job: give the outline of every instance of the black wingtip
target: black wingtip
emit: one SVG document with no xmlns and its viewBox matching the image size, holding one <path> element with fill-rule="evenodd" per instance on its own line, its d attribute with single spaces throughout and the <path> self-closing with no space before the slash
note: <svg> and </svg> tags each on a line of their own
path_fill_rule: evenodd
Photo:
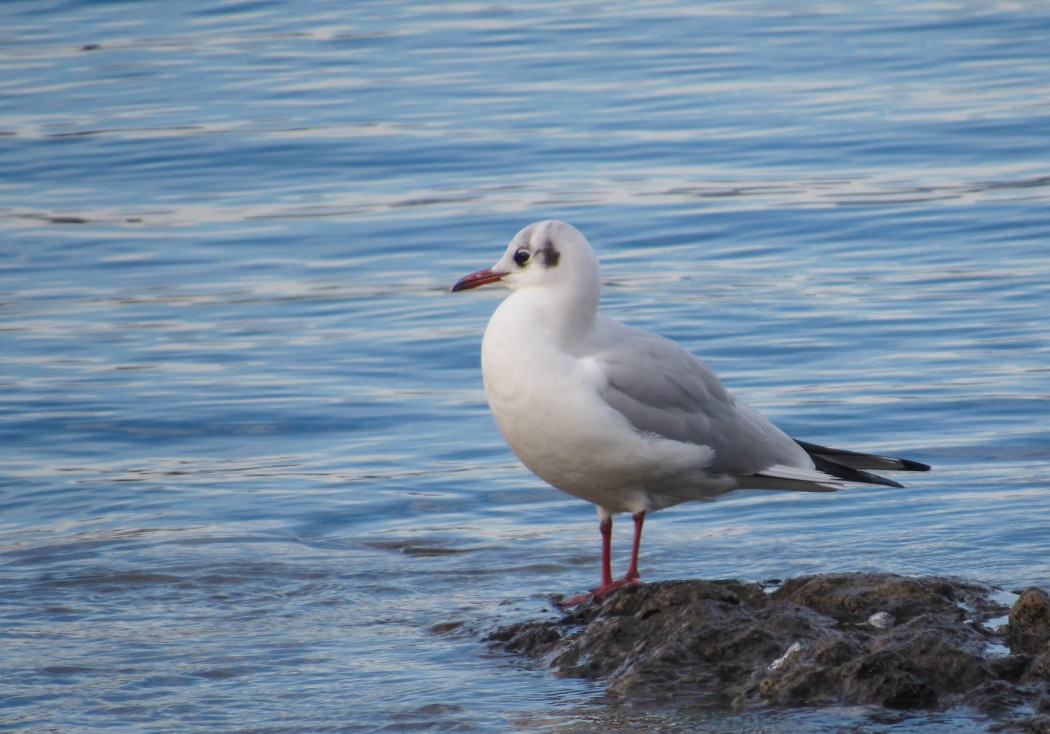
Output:
<svg viewBox="0 0 1050 734">
<path fill-rule="evenodd" d="M 902 466 L 901 470 L 906 471 L 926 472 L 931 470 L 931 466 L 923 463 L 907 459 L 900 459 L 896 459 L 901 462 Z"/>
<path fill-rule="evenodd" d="M 831 448 L 796 440 L 797 443 L 807 452 L 818 470 L 841 479 L 852 482 L 874 484 L 898 488 L 904 488 L 903 484 L 874 473 L 868 470 L 880 470 L 923 472 L 931 470 L 929 465 L 912 460 Z"/>
<path fill-rule="evenodd" d="M 857 469 L 868 469 L 898 471 L 928 471 L 932 468 L 926 464 L 908 459 L 877 454 L 871 454 L 832 448 L 795 439 L 796 443 L 800 445 L 811 457 L 819 456 L 833 462 Z"/>
</svg>

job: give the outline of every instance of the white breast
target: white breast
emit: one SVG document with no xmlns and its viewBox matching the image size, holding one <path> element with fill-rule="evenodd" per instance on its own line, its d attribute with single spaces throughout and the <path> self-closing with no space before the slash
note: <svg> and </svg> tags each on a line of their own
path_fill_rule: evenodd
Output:
<svg viewBox="0 0 1050 734">
<path fill-rule="evenodd" d="M 641 434 L 599 396 L 605 378 L 600 364 L 586 354 L 586 344 L 565 345 L 552 335 L 534 293 L 521 291 L 513 293 L 500 305 L 487 326 L 482 348 L 482 364 L 486 393 L 496 423 L 513 451 L 529 469 L 556 488 L 615 512 L 653 511 L 683 501 L 710 498 L 733 488 L 731 481 L 712 479 L 705 469 L 714 454 L 710 448 Z"/>
</svg>

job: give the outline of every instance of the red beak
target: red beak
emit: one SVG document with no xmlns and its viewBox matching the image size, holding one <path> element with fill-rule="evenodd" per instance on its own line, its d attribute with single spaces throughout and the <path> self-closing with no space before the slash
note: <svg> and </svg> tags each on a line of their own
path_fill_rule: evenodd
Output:
<svg viewBox="0 0 1050 734">
<path fill-rule="evenodd" d="M 484 269 L 465 276 L 460 279 L 452 286 L 451 291 L 455 292 L 474 288 L 498 281 L 507 274 L 494 272 L 490 269 Z"/>
</svg>

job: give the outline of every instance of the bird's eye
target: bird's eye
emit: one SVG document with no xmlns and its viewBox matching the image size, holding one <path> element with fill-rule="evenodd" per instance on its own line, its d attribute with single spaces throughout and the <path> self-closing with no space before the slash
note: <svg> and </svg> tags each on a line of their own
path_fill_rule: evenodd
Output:
<svg viewBox="0 0 1050 734">
<path fill-rule="evenodd" d="M 526 249 L 521 249 L 516 251 L 513 258 L 515 263 L 520 267 L 524 267 L 529 262 L 531 255 Z"/>
</svg>

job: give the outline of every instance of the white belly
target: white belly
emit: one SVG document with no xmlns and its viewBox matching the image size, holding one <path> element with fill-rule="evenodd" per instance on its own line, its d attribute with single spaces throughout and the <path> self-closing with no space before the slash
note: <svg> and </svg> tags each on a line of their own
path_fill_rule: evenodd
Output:
<svg viewBox="0 0 1050 734">
<path fill-rule="evenodd" d="M 571 355 L 545 339 L 528 340 L 528 333 L 519 323 L 514 330 L 501 330 L 499 309 L 486 330 L 482 353 L 482 366 L 487 398 L 497 425 L 513 451 L 532 472 L 555 487 L 613 512 L 651 511 L 689 500 L 710 499 L 735 487 L 731 479 L 712 477 L 705 471 L 713 456 L 712 448 L 638 434 L 622 416 L 604 402 L 596 388 L 603 378 L 594 361 Z"/>
</svg>

